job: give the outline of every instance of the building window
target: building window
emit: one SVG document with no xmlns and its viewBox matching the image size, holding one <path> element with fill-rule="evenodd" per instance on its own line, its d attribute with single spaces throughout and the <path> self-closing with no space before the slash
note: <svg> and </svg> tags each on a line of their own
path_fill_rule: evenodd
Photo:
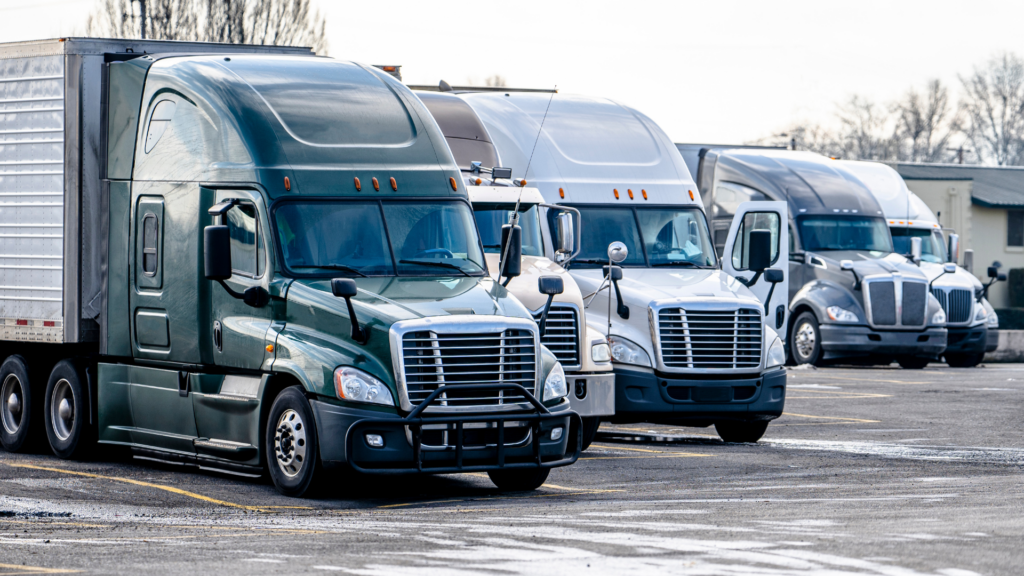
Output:
<svg viewBox="0 0 1024 576">
<path fill-rule="evenodd" d="M 1011 210 L 1007 212 L 1007 247 L 1024 247 L 1024 210 Z"/>
</svg>

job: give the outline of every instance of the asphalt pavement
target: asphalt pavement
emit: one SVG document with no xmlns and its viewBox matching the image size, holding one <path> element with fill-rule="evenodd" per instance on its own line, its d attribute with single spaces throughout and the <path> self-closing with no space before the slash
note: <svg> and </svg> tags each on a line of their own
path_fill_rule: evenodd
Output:
<svg viewBox="0 0 1024 576">
<path fill-rule="evenodd" d="M 66 462 L 47 454 L 0 454 L 0 574 L 282 574 L 599 574 L 918 575 L 1020 574 L 1024 563 L 1024 440 L 1021 435 L 1024 400 L 1024 365 L 995 365 L 969 369 L 832 368 L 790 370 L 786 414 L 772 424 L 759 444 L 724 444 L 712 430 L 645 425 L 603 425 L 598 439 L 575 466 L 555 470 L 536 492 L 499 493 L 483 474 L 393 478 L 334 475 L 323 499 L 299 500 L 281 497 L 267 481 L 245 480 L 103 453 L 99 460 Z"/>
</svg>

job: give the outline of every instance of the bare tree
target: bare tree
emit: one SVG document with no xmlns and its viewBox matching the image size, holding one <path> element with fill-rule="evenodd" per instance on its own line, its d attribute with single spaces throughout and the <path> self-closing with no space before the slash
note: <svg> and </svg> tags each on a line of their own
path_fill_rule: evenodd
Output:
<svg viewBox="0 0 1024 576">
<path fill-rule="evenodd" d="M 973 74 L 967 77 L 959 77 L 965 92 L 963 100 L 966 116 L 966 134 L 977 152 L 985 160 L 1000 165 L 1024 165 L 1024 60 L 1012 53 L 1004 53 L 988 62 L 984 68 L 975 68 Z"/>
<path fill-rule="evenodd" d="M 841 126 L 838 139 L 842 151 L 840 155 L 843 159 L 860 160 L 890 161 L 898 158 L 898 139 L 891 111 L 855 94 L 838 111 L 837 116 Z"/>
<path fill-rule="evenodd" d="M 316 53 L 325 54 L 328 48 L 325 32 L 325 19 L 320 13 L 311 9 L 310 0 L 102 0 L 99 9 L 89 17 L 86 27 L 87 35 L 126 38 L 142 38 L 274 45 L 311 46 Z"/>
<path fill-rule="evenodd" d="M 961 134 L 962 122 L 960 110 L 951 105 L 948 90 L 939 80 L 928 81 L 923 97 L 916 89 L 910 89 L 902 99 L 893 104 L 893 110 L 896 115 L 898 144 L 897 159 L 915 162 L 940 162 L 950 158 L 950 148 L 954 140 L 962 139 Z"/>
<path fill-rule="evenodd" d="M 507 83 L 506 79 L 502 75 L 496 74 L 485 79 L 485 86 L 492 87 L 506 87 Z"/>
</svg>

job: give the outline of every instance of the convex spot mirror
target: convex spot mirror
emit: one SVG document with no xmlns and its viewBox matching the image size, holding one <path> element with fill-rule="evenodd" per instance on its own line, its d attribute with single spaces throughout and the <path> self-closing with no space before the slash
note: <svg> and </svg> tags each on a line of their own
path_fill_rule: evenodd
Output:
<svg viewBox="0 0 1024 576">
<path fill-rule="evenodd" d="M 853 269 L 853 261 L 851 260 L 843 260 L 840 262 L 840 266 L 841 270 L 845 271 L 849 271 Z"/>
<path fill-rule="evenodd" d="M 784 274 L 782 270 L 770 268 L 764 271 L 764 279 L 768 282 L 773 284 L 782 282 L 784 279 Z"/>
<path fill-rule="evenodd" d="M 949 262 L 951 263 L 946 263 L 943 267 L 944 272 L 948 274 L 953 274 L 956 272 L 957 266 L 955 263 Z"/>
<path fill-rule="evenodd" d="M 749 240 L 748 265 L 749 269 L 755 272 L 761 272 L 768 268 L 771 264 L 772 233 L 768 230 L 754 230 L 749 233 Z"/>
<path fill-rule="evenodd" d="M 557 276 L 543 276 L 538 279 L 538 287 L 541 294 L 552 296 L 563 293 L 564 289 L 564 283 L 562 278 Z"/>
<path fill-rule="evenodd" d="M 619 241 L 616 241 L 609 244 L 607 251 L 609 259 L 614 263 L 619 263 L 625 260 L 628 256 L 628 249 L 624 243 Z"/>
</svg>

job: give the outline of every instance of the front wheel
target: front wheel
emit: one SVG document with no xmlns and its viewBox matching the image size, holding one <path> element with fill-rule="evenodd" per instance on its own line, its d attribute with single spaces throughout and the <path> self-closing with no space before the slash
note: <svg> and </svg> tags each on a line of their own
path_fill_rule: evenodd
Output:
<svg viewBox="0 0 1024 576">
<path fill-rule="evenodd" d="M 945 360 L 950 367 L 965 368 L 971 368 L 975 367 L 981 363 L 985 353 L 966 353 L 964 354 L 949 354 L 945 355 Z"/>
<path fill-rule="evenodd" d="M 550 468 L 539 468 L 535 469 L 521 469 L 489 471 L 488 475 L 491 480 L 500 490 L 507 491 L 531 491 L 541 486 L 546 480 L 550 472 Z"/>
<path fill-rule="evenodd" d="M 916 357 L 904 357 L 896 359 L 898 363 L 903 369 L 912 369 L 916 370 L 925 368 L 929 364 L 930 360 L 928 358 Z"/>
<path fill-rule="evenodd" d="M 724 421 L 715 423 L 716 430 L 723 441 L 733 443 L 755 443 L 760 440 L 766 430 L 768 425 L 768 421 Z"/>
<path fill-rule="evenodd" d="M 87 380 L 83 368 L 70 360 L 61 360 L 52 371 L 46 388 L 44 418 L 48 439 L 54 454 L 63 459 L 82 459 L 92 445 L 92 430 L 88 423 Z"/>
<path fill-rule="evenodd" d="M 821 336 L 818 321 L 812 312 L 803 312 L 795 320 L 790 337 L 790 349 L 795 364 L 818 364 L 821 359 Z"/>
<path fill-rule="evenodd" d="M 318 440 L 312 410 L 306 398 L 298 386 L 293 386 L 282 391 L 273 402 L 267 422 L 265 437 L 268 470 L 274 485 L 281 494 L 293 497 L 300 497 L 312 493 L 316 482 L 324 475 L 318 456 Z"/>
</svg>

